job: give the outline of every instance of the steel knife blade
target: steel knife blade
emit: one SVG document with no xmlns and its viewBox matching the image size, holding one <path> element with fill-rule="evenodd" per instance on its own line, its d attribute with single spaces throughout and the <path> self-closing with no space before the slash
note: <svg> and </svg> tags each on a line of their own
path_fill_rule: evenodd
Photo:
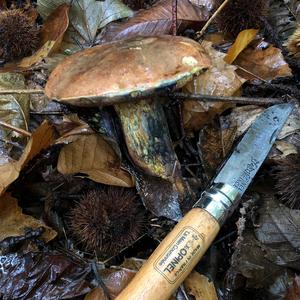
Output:
<svg viewBox="0 0 300 300">
<path fill-rule="evenodd" d="M 268 108 L 257 117 L 235 149 L 218 174 L 214 179 L 214 183 L 226 183 L 236 188 L 242 194 L 243 194 L 251 182 L 253 178 L 264 161 L 293 108 L 293 104 L 279 104 Z"/>
<path fill-rule="evenodd" d="M 221 225 L 234 210 L 238 204 L 240 199 L 250 184 L 262 164 L 266 158 L 270 150 L 293 108 L 293 104 L 285 103 L 287 104 L 279 104 L 268 108 L 258 116 L 225 162 L 217 175 L 214 179 L 210 188 L 204 191 L 194 207 L 199 207 L 204 209 L 212 215 Z"/>
</svg>

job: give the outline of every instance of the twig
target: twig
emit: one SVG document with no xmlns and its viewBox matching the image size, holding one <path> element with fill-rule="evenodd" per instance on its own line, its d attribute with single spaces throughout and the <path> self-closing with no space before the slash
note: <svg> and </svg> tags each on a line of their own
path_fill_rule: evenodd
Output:
<svg viewBox="0 0 300 300">
<path fill-rule="evenodd" d="M 13 89 L 9 90 L 0 90 L 0 95 L 4 95 L 17 94 L 44 94 L 44 90 L 40 89 L 42 90 L 36 89 L 18 89 L 14 90 Z"/>
<path fill-rule="evenodd" d="M 179 93 L 171 93 L 169 96 L 176 99 L 183 100 L 191 100 L 207 102 L 225 102 L 237 104 L 245 104 L 266 105 L 282 103 L 284 102 L 284 100 L 279 98 L 262 98 L 254 97 L 256 98 L 246 97 L 241 97 L 225 96 L 203 95 L 199 94 Z"/>
<path fill-rule="evenodd" d="M 217 16 L 222 10 L 230 0 L 225 0 L 219 7 L 206 23 L 204 26 L 201 30 L 202 31 L 195 33 L 197 34 L 197 38 L 201 38 L 206 30 L 209 26 L 214 20 Z"/>
<path fill-rule="evenodd" d="M 3 121 L 0 121 L 0 126 L 7 128 L 19 133 L 20 134 L 26 136 L 31 137 L 31 133 L 23 129 L 19 128 L 16 127 Z"/>
<path fill-rule="evenodd" d="M 172 33 L 175 37 L 177 34 L 177 0 L 173 0 L 172 5 Z"/>
</svg>

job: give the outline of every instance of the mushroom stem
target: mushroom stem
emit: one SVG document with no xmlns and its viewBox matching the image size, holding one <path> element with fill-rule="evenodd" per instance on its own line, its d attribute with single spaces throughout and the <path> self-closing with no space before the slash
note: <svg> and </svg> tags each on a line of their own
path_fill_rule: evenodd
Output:
<svg viewBox="0 0 300 300">
<path fill-rule="evenodd" d="M 157 98 L 153 100 L 143 100 L 136 102 L 116 104 L 114 106 L 119 116 L 129 154 L 135 164 L 136 165 L 150 175 L 163 178 L 173 182 L 178 172 L 180 165 L 173 147 L 163 109 L 161 104 Z"/>
</svg>

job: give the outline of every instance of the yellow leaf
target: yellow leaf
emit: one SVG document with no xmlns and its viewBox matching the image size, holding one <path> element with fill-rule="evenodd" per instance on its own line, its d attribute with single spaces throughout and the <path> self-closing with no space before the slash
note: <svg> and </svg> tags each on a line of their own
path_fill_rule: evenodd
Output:
<svg viewBox="0 0 300 300">
<path fill-rule="evenodd" d="M 257 29 L 248 29 L 241 31 L 238 35 L 234 43 L 230 48 L 224 60 L 229 64 L 233 63 L 233 62 L 237 57 L 249 44 L 255 37 L 258 31 Z"/>
<path fill-rule="evenodd" d="M 43 59 L 47 57 L 51 51 L 54 46 L 56 42 L 57 41 L 47 41 L 44 45 L 31 56 L 23 58 L 19 64 L 18 66 L 21 67 L 26 68 L 31 66 L 39 62 Z"/>
</svg>

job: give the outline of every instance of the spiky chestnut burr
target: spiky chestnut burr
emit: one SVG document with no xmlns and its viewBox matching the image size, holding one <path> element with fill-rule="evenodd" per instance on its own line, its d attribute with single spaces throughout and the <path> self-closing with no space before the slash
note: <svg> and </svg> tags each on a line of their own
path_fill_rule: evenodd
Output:
<svg viewBox="0 0 300 300">
<path fill-rule="evenodd" d="M 39 39 L 39 31 L 37 26 L 26 14 L 22 9 L 14 9 L 10 10 L 4 10 L 0 12 L 0 58 L 9 61 L 31 55 L 38 47 Z"/>
<path fill-rule="evenodd" d="M 91 190 L 83 197 L 71 211 L 69 215 L 69 228 L 72 235 L 77 242 L 83 245 L 86 250 L 93 252 L 95 251 L 105 255 L 114 255 L 124 248 L 129 246 L 141 236 L 145 228 L 146 221 L 145 212 L 139 200 L 135 191 L 112 187 L 107 190 Z"/>
<path fill-rule="evenodd" d="M 269 4 L 269 0 L 230 0 L 226 5 L 216 19 L 217 25 L 221 31 L 230 37 L 235 38 L 241 30 L 250 29 L 261 29 L 264 25 L 263 19 L 267 14 Z M 217 8 L 222 4 L 223 0 L 216 0 Z"/>
<path fill-rule="evenodd" d="M 277 180 L 275 187 L 277 191 L 280 196 L 280 200 L 288 205 L 293 208 L 300 208 L 300 153 L 287 156 L 284 160 L 278 162 L 276 167 L 274 167 L 276 182 Z"/>
</svg>

